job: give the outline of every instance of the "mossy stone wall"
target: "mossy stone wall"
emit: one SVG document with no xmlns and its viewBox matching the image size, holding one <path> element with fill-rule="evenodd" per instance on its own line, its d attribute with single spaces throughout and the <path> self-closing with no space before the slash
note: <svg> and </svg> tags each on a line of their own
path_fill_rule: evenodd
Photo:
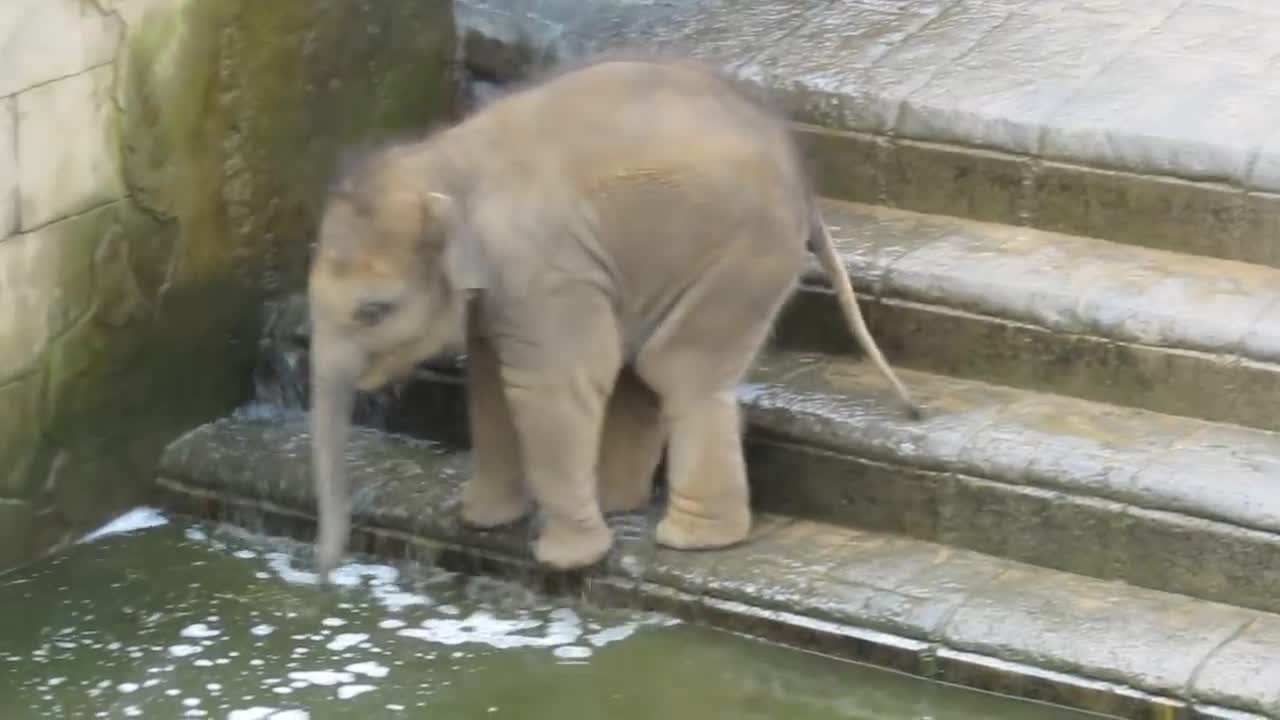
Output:
<svg viewBox="0 0 1280 720">
<path fill-rule="evenodd" d="M 301 287 L 322 191 L 341 149 L 384 134 L 424 127 L 454 113 L 454 36 L 451 4 L 446 0 L 15 0 L 0 6 L 0 570 L 66 542 L 144 496 L 161 449 L 178 434 L 247 400 L 262 303 L 275 295 Z"/>
</svg>

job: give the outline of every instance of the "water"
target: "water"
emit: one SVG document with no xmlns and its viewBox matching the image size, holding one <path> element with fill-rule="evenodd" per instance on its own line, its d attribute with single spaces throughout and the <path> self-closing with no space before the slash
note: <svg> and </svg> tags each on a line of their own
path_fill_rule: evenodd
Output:
<svg viewBox="0 0 1280 720">
<path fill-rule="evenodd" d="M 1091 716 L 954 688 L 632 611 L 590 609 L 534 595 L 520 586 L 484 578 L 469 578 L 432 568 L 349 563 L 338 572 L 339 589 L 323 590 L 295 558 L 307 548 L 140 511 L 56 557 L 0 578 L 0 717 L 10 720 L 57 718 L 214 718 L 234 720 L 357 718 L 555 718 L 833 719 L 920 720 L 1071 720 Z"/>
</svg>

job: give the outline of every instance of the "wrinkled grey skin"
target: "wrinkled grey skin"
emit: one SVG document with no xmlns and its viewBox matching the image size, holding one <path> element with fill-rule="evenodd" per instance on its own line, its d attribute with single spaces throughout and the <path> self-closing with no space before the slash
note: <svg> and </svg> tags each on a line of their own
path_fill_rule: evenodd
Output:
<svg viewBox="0 0 1280 720">
<path fill-rule="evenodd" d="M 830 276 L 854 333 L 913 413 L 917 412 L 868 334 L 844 268 L 825 229 L 785 126 L 704 68 L 681 62 L 605 61 L 559 75 L 494 102 L 453 129 L 373 153 L 329 194 L 309 283 L 312 342 L 312 436 L 319 519 L 316 562 L 326 576 L 342 555 L 350 531 L 351 498 L 343 457 L 354 391 L 374 389 L 408 374 L 417 363 L 449 348 L 467 347 L 469 412 L 474 453 L 462 501 L 463 521 L 488 528 L 519 520 L 536 506 L 546 521 L 533 553 L 541 563 L 561 570 L 591 565 L 606 554 L 613 540 L 601 513 L 634 509 L 646 503 L 654 469 L 666 449 L 670 498 L 655 539 L 665 546 L 684 549 L 725 547 L 747 537 L 750 515 L 735 387 L 748 369 L 813 250 Z"/>
</svg>

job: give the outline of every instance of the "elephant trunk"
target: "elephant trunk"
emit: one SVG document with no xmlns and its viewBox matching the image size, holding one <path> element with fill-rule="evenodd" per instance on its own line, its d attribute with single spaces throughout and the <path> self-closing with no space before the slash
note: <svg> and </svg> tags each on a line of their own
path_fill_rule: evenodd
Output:
<svg viewBox="0 0 1280 720">
<path fill-rule="evenodd" d="M 330 574 L 340 561 L 349 540 L 352 506 L 351 489 L 346 466 L 346 449 L 354 404 L 356 372 L 350 363 L 341 361 L 342 352 L 322 337 L 313 337 L 311 378 L 312 396 L 310 423 L 314 486 L 318 505 L 318 526 L 315 548 L 316 568 L 322 582 L 327 582 Z"/>
</svg>

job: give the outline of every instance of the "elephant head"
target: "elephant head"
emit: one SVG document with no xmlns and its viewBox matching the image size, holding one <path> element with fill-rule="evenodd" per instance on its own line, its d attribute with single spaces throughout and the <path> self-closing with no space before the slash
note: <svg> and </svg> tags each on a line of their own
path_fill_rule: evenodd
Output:
<svg viewBox="0 0 1280 720">
<path fill-rule="evenodd" d="M 463 343 L 467 294 L 477 283 L 467 281 L 466 243 L 460 239 L 457 203 L 448 195 L 433 191 L 423 165 L 414 161 L 408 149 L 397 148 L 374 155 L 328 193 L 319 229 L 319 237 L 308 280 L 308 302 L 311 321 L 311 431 L 313 474 L 318 505 L 317 570 L 324 580 L 339 561 L 348 542 L 352 504 L 345 454 L 356 390 L 371 391 L 409 375 L 418 363 Z"/>
</svg>

